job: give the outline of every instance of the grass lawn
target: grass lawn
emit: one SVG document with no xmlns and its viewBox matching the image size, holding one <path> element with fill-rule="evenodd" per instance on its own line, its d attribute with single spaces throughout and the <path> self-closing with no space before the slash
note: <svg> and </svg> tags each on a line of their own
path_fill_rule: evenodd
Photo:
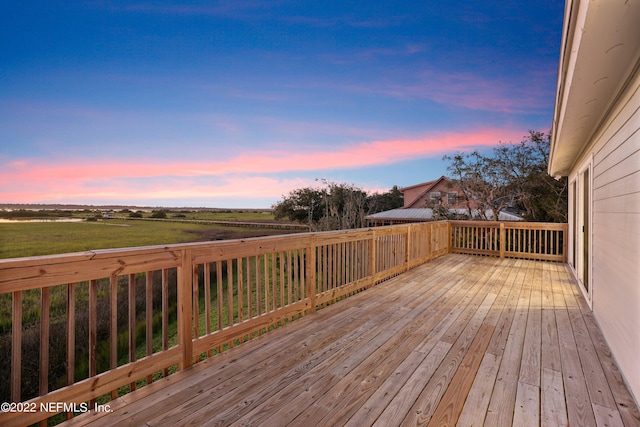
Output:
<svg viewBox="0 0 640 427">
<path fill-rule="evenodd" d="M 276 234 L 276 230 L 256 229 L 170 222 L 112 220 L 92 222 L 44 222 L 0 223 L 0 258 L 11 258 L 77 252 L 89 250 L 180 243 L 228 238 L 235 238 L 272 234 Z M 277 234 L 282 234 L 282 230 L 278 230 Z"/>
</svg>

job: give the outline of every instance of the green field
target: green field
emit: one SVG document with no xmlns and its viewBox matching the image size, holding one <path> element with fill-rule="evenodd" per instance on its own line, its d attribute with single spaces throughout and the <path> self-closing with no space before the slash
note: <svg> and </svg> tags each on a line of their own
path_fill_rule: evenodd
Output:
<svg viewBox="0 0 640 427">
<path fill-rule="evenodd" d="M 280 230 L 261 228 L 251 228 L 229 227 L 214 225 L 190 224 L 174 222 L 118 220 L 114 219 L 105 221 L 69 222 L 44 222 L 0 223 L 0 259 L 77 252 L 90 250 L 204 241 L 250 237 L 264 235 L 285 234 L 286 230 Z"/>
</svg>

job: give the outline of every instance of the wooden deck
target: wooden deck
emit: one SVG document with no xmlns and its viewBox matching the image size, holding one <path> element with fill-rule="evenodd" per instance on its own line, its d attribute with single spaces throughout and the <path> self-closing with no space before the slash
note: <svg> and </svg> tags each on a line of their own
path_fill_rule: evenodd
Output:
<svg viewBox="0 0 640 427">
<path fill-rule="evenodd" d="M 110 413 L 86 413 L 64 424 L 172 426 L 177 425 L 332 426 L 458 425 L 465 426 L 547 425 L 551 426 L 640 425 L 640 414 L 617 369 L 597 325 L 574 284 L 567 267 L 563 264 L 449 254 L 279 329 L 113 401 Z"/>
</svg>

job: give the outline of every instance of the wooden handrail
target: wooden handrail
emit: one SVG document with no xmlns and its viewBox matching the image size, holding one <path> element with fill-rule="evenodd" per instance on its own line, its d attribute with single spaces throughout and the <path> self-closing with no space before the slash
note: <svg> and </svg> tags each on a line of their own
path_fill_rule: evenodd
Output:
<svg viewBox="0 0 640 427">
<path fill-rule="evenodd" d="M 1 400 L 13 402 L 15 411 L 0 412 L 0 425 L 27 425 L 44 420 L 75 405 L 81 409 L 108 402 L 116 397 L 255 337 L 448 252 L 519 257 L 563 261 L 566 257 L 566 224 L 509 223 L 446 221 L 316 233 L 309 233 L 226 241 L 91 251 L 82 253 L 0 260 L 0 307 L 11 308 L 11 332 L 6 328 L 1 344 L 12 348 L 7 354 L 0 384 Z M 40 360 L 38 372 L 29 372 L 23 360 Z M 51 412 L 40 404 L 56 402 L 68 405 Z M 36 387 L 26 390 L 23 378 Z M 174 336 L 169 332 L 170 324 L 177 324 Z M 57 346 L 52 352 L 46 341 Z"/>
</svg>

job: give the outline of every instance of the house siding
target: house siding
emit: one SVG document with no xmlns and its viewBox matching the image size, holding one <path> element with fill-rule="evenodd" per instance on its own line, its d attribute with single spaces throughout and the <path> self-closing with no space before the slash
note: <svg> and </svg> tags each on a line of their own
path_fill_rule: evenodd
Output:
<svg viewBox="0 0 640 427">
<path fill-rule="evenodd" d="M 433 192 L 440 192 L 441 202 L 444 206 L 453 209 L 468 209 L 470 204 L 472 209 L 477 208 L 477 204 L 473 201 L 468 203 L 464 198 L 464 193 L 454 182 L 446 178 L 439 181 L 433 181 L 419 185 L 401 189 L 404 195 L 404 208 L 425 208 L 431 206 L 430 194 Z M 457 200 L 455 204 L 449 204 L 447 198 L 447 193 L 457 193 Z M 428 192 L 424 193 L 427 189 Z"/>
<path fill-rule="evenodd" d="M 640 364 L 638 360 L 640 353 L 640 75 L 637 75 L 619 101 L 595 138 L 592 147 L 583 158 L 593 156 L 592 223 L 592 292 L 593 312 L 626 379 L 637 399 L 640 394 Z"/>
</svg>

